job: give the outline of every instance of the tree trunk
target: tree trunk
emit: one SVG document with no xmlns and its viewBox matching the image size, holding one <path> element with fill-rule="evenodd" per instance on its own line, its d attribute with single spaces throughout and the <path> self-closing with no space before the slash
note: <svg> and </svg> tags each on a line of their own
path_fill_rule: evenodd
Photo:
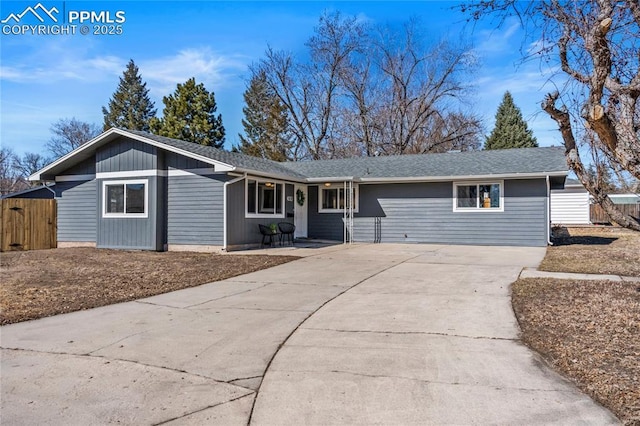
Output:
<svg viewBox="0 0 640 426">
<path fill-rule="evenodd" d="M 568 112 L 556 108 L 555 103 L 559 95 L 557 92 L 552 94 L 547 95 L 542 105 L 543 110 L 549 114 L 553 120 L 557 122 L 562 135 L 565 147 L 565 153 L 569 167 L 573 170 L 577 177 L 594 199 L 594 201 L 600 205 L 610 217 L 612 221 L 625 228 L 631 229 L 640 232 L 640 223 L 634 218 L 621 212 L 609 198 L 606 193 L 601 187 L 588 176 L 581 160 L 574 137 Z"/>
</svg>

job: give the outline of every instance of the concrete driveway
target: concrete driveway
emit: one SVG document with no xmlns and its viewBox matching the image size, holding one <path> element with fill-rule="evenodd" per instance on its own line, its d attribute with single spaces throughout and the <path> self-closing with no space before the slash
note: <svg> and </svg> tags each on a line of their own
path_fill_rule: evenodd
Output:
<svg viewBox="0 0 640 426">
<path fill-rule="evenodd" d="M 232 279 L 131 302 L 2 327 L 0 333 L 2 351 L 0 424 L 222 424 L 226 425 L 323 424 L 539 424 L 558 423 L 602 424 L 617 422 L 613 416 L 544 365 L 518 341 L 518 328 L 510 306 L 509 284 L 516 279 L 522 267 L 538 265 L 545 249 L 422 245 L 355 245 L 269 252 L 307 255 L 301 260 Z"/>
</svg>

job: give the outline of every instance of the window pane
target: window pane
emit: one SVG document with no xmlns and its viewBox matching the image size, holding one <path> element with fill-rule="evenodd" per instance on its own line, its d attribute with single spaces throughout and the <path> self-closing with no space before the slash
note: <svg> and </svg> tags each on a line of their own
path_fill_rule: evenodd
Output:
<svg viewBox="0 0 640 426">
<path fill-rule="evenodd" d="M 247 189 L 247 213 L 257 213 L 256 208 L 256 181 L 248 180 Z"/>
<path fill-rule="evenodd" d="M 327 189 L 323 189 L 322 205 L 322 209 L 338 209 L 338 192 L 337 188 L 329 188 Z"/>
<path fill-rule="evenodd" d="M 339 209 L 344 209 L 345 207 L 344 202 L 345 204 L 344 188 L 339 188 L 338 191 L 338 201 Z"/>
<path fill-rule="evenodd" d="M 473 185 L 461 185 L 457 187 L 457 207 L 465 208 L 466 207 L 477 207 L 477 186 Z"/>
<path fill-rule="evenodd" d="M 258 191 L 259 213 L 274 213 L 275 199 L 274 183 L 267 183 L 259 182 L 258 185 Z"/>
<path fill-rule="evenodd" d="M 276 196 L 276 202 L 275 206 L 277 215 L 282 213 L 282 199 L 284 191 L 284 185 L 282 184 L 275 184 Z"/>
<path fill-rule="evenodd" d="M 500 185 L 498 184 L 492 184 L 491 187 L 490 191 L 491 205 L 492 208 L 500 208 Z"/>
<path fill-rule="evenodd" d="M 106 201 L 105 199 L 107 213 L 124 213 L 124 185 L 106 185 Z"/>
<path fill-rule="evenodd" d="M 144 209 L 145 205 L 144 198 L 145 200 L 145 184 L 126 184 L 126 213 L 145 213 Z"/>
</svg>

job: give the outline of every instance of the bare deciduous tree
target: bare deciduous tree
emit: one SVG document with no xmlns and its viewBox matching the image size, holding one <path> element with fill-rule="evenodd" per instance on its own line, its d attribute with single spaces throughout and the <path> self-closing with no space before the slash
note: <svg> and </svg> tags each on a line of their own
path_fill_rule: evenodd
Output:
<svg viewBox="0 0 640 426">
<path fill-rule="evenodd" d="M 14 152 L 9 148 L 3 146 L 0 150 L 0 195 L 4 195 L 25 189 L 29 187 L 28 183 L 24 178 L 17 170 L 15 166 L 18 158 Z"/>
<path fill-rule="evenodd" d="M 54 136 L 47 142 L 46 147 L 55 158 L 61 157 L 97 136 L 101 131 L 97 125 L 80 121 L 74 118 L 69 119 L 65 118 L 53 123 L 50 129 Z"/>
<path fill-rule="evenodd" d="M 563 75 L 570 79 L 564 90 L 548 94 L 542 104 L 543 110 L 557 122 L 564 142 L 568 164 L 593 197 L 605 210 L 613 220 L 622 226 L 640 231 L 640 222 L 620 212 L 607 196 L 606 190 L 597 180 L 590 177 L 580 155 L 580 143 L 585 143 L 595 158 L 601 157 L 627 171 L 636 178 L 640 178 L 640 106 L 637 101 L 640 94 L 640 4 L 635 0 L 572 0 L 563 2 L 548 0 L 520 2 L 513 0 L 483 0 L 468 3 L 462 8 L 477 18 L 496 13 L 502 17 L 516 14 L 529 30 L 529 34 L 542 46 L 541 53 L 548 59 L 556 58 Z"/>
<path fill-rule="evenodd" d="M 418 34 L 418 21 L 410 21 L 399 31 L 381 27 L 377 31 L 352 17 L 344 18 L 337 14 L 323 16 L 307 44 L 309 56 L 306 61 L 294 58 L 292 54 L 268 49 L 264 59 L 252 70 L 254 75 L 264 71 L 271 88 L 287 109 L 292 133 L 297 141 L 298 150 L 295 159 L 317 159 L 359 155 L 398 154 L 435 151 L 450 146 L 476 147 L 472 137 L 461 136 L 480 129 L 477 118 L 459 111 L 466 88 L 465 78 L 472 69 L 475 61 L 468 51 L 443 42 L 433 45 L 423 45 L 425 38 Z"/>
</svg>

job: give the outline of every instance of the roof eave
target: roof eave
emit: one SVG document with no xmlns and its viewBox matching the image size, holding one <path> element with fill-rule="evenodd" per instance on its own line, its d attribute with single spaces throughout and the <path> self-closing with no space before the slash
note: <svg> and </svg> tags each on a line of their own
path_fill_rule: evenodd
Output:
<svg viewBox="0 0 640 426">
<path fill-rule="evenodd" d="M 352 176 L 345 176 L 343 177 L 328 177 L 310 178 L 306 178 L 306 182 L 309 183 L 313 183 L 334 182 L 357 181 L 360 181 L 361 178 L 356 177 Z"/>
<path fill-rule="evenodd" d="M 552 172 L 518 173 L 495 174 L 477 175 L 460 175 L 438 176 L 395 177 L 373 177 L 369 178 L 363 177 L 358 180 L 364 183 L 385 183 L 418 182 L 427 182 L 431 181 L 435 182 L 446 181 L 476 180 L 497 179 L 517 179 L 542 178 L 556 176 L 566 176 L 569 171 L 554 171 Z"/>
<path fill-rule="evenodd" d="M 306 182 L 305 178 L 288 175 L 284 174 L 265 172 L 260 171 L 252 169 L 244 168 L 235 168 L 234 172 L 239 173 L 245 173 L 251 176 L 258 177 L 271 178 L 275 180 L 280 180 L 294 182 L 298 183 L 302 183 Z"/>
</svg>

